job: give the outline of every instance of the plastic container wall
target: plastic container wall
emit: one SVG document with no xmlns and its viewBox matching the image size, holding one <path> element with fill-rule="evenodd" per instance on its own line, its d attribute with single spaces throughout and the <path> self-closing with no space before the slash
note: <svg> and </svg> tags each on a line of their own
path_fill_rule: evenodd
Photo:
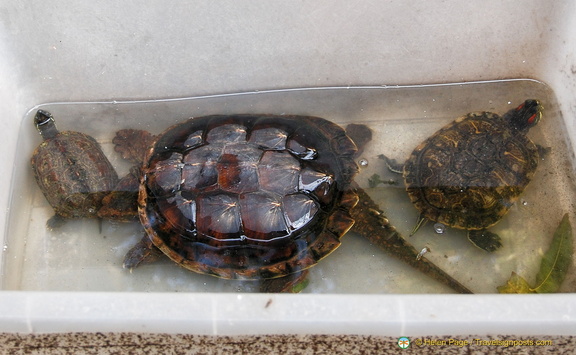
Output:
<svg viewBox="0 0 576 355">
<path fill-rule="evenodd" d="M 5 212 L 9 207 L 11 170 L 15 159 L 23 159 L 16 150 L 17 134 L 24 114 L 37 104 L 52 102 L 153 99 L 295 87 L 423 84 L 532 77 L 553 87 L 573 142 L 576 137 L 576 53 L 576 4 L 570 0 L 549 1 L 543 0 L 463 2 L 454 0 L 425 2 L 392 0 L 388 1 L 314 1 L 297 4 L 283 1 L 250 2 L 222 1 L 150 1 L 144 6 L 138 1 L 77 3 L 69 0 L 52 3 L 30 1 L 0 3 L 0 96 L 2 155 L 0 181 L 0 205 Z M 341 296 L 321 295 L 273 296 L 275 308 L 265 309 L 269 295 L 75 294 L 0 292 L 0 331 L 37 332 L 87 330 L 191 332 L 205 334 L 300 333 L 355 333 L 388 335 L 513 333 L 518 334 L 571 334 L 575 331 L 576 303 L 572 294 L 545 297 L 453 296 Z M 6 230 L 6 213 L 0 214 L 0 230 Z M 486 310 L 481 314 L 470 312 L 469 308 Z M 185 311 L 172 305 L 186 304 Z M 134 302 L 142 307 L 127 307 Z"/>
</svg>

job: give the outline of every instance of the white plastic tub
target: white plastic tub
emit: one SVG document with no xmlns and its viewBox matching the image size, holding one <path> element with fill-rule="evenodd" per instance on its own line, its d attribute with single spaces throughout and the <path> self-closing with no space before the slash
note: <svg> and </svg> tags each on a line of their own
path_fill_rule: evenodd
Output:
<svg viewBox="0 0 576 355">
<path fill-rule="evenodd" d="M 560 111 L 571 139 L 576 139 L 576 100 L 574 96 L 576 65 L 576 5 L 571 1 L 485 1 L 481 4 L 447 1 L 420 2 L 390 1 L 288 3 L 283 1 L 251 2 L 153 2 L 149 4 L 105 2 L 85 4 L 63 1 L 53 4 L 29 1 L 0 5 L 0 110 L 4 129 L 0 131 L 4 151 L 0 179 L 0 204 L 8 213 L 0 215 L 4 244 L 11 248 L 8 218 L 18 194 L 34 194 L 13 189 L 13 168 L 28 159 L 33 140 L 17 141 L 32 109 L 43 103 L 82 103 L 85 118 L 92 107 L 99 111 L 101 101 L 113 107 L 115 102 L 182 98 L 219 94 L 310 87 L 322 87 L 422 85 L 521 78 L 537 79 L 552 87 Z M 108 289 L 106 280 L 80 272 L 77 284 L 70 287 L 51 287 L 61 279 L 36 278 L 23 287 L 0 291 L 0 332 L 130 331 L 211 334 L 334 333 L 341 334 L 414 335 L 516 334 L 520 335 L 571 334 L 575 333 L 576 302 L 572 294 L 528 296 L 477 295 L 469 296 L 438 294 L 445 291 L 431 286 L 429 295 L 358 294 L 354 290 L 328 294 L 272 295 L 236 293 L 193 292 L 175 293 L 173 289 L 123 289 L 124 283 Z M 290 105 L 267 101 L 257 108 L 290 111 Z M 7 275 L 6 251 L 2 253 L 3 279 L 20 279 L 20 275 Z M 391 274 L 408 268 L 390 258 Z M 199 113 L 221 113 L 228 108 L 216 105 L 212 111 L 203 106 Z M 112 273 L 123 272 L 114 260 L 109 267 Z M 484 100 L 474 97 L 469 100 L 474 109 L 482 109 L 474 103 Z M 22 262 L 37 262 L 33 255 L 27 255 Z M 197 114 L 189 111 L 173 114 L 184 117 Z M 354 271 L 346 278 L 362 278 L 362 274 Z M 387 282 L 386 293 L 404 292 L 391 288 Z M 290 114 L 307 110 L 299 105 Z M 329 101 L 325 107 L 339 105 Z"/>
</svg>

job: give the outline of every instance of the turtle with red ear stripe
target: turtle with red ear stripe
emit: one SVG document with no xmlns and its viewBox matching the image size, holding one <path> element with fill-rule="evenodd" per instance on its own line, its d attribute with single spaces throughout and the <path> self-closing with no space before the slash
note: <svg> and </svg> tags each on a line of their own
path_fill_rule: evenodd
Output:
<svg viewBox="0 0 576 355">
<path fill-rule="evenodd" d="M 501 220 L 519 197 L 533 177 L 541 157 L 547 150 L 535 144 L 527 136 L 528 131 L 538 123 L 542 116 L 543 107 L 538 100 L 529 99 L 501 116 L 491 112 L 473 112 L 462 116 L 439 130 L 416 147 L 404 164 L 400 165 L 384 156 L 391 170 L 403 174 L 406 190 L 413 204 L 420 213 L 420 218 L 412 233 L 413 235 L 423 222 L 430 220 L 455 228 L 467 230 L 469 240 L 480 249 L 491 252 L 496 250 L 502 245 L 499 235 L 487 230 Z"/>
</svg>

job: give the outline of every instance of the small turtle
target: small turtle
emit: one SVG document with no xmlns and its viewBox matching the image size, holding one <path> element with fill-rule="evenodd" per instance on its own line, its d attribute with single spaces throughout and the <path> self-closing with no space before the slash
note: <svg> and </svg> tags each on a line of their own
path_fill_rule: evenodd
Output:
<svg viewBox="0 0 576 355">
<path fill-rule="evenodd" d="M 47 227 L 51 230 L 62 225 L 68 218 L 96 217 L 101 205 L 102 198 L 108 194 L 116 186 L 118 179 L 116 172 L 102 151 L 98 143 L 91 137 L 82 133 L 69 131 L 59 132 L 56 127 L 53 117 L 48 111 L 38 110 L 34 118 L 34 123 L 44 140 L 35 150 L 30 160 L 36 181 L 48 201 L 55 211 L 55 215 L 47 221 Z"/>
<path fill-rule="evenodd" d="M 416 262 L 417 251 L 403 242 L 373 201 L 352 182 L 358 168 L 354 160 L 357 148 L 342 128 L 322 118 L 305 116 L 243 115 L 214 115 L 195 118 L 173 126 L 159 136 L 136 130 L 120 130 L 113 141 L 123 157 L 137 163 L 139 167 L 121 180 L 116 191 L 106 197 L 99 215 L 106 218 L 123 219 L 138 215 L 146 233 L 143 239 L 125 255 L 124 267 L 131 269 L 143 262 L 154 261 L 162 253 L 186 269 L 227 279 L 262 280 L 261 291 L 289 291 L 301 283 L 308 269 L 339 246 L 341 237 L 356 223 L 355 230 L 378 242 L 380 247 L 393 249 L 393 253 L 460 292 L 471 292 L 425 259 Z M 355 135 L 367 131 L 353 125 Z"/>
<path fill-rule="evenodd" d="M 387 160 L 390 169 L 403 174 L 406 189 L 412 202 L 421 214 L 418 222 L 412 234 L 414 234 L 423 221 L 430 220 L 468 231 L 468 237 L 473 244 L 486 251 L 493 251 L 501 247 L 500 236 L 486 230 L 495 224 L 507 213 L 534 175 L 542 150 L 526 136 L 530 128 L 538 123 L 542 115 L 542 105 L 536 100 L 528 100 L 502 116 L 489 112 L 474 112 L 460 117 L 437 132 L 417 146 L 403 166 L 399 166 L 393 161 L 381 156 Z"/>
</svg>

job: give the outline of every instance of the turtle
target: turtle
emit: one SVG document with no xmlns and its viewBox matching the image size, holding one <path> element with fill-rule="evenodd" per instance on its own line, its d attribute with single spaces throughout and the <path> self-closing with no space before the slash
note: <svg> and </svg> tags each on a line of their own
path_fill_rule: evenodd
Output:
<svg viewBox="0 0 576 355">
<path fill-rule="evenodd" d="M 34 118 L 34 123 L 43 138 L 43 142 L 35 149 L 31 158 L 31 165 L 36 182 L 47 200 L 54 210 L 55 215 L 48 220 L 46 224 L 49 229 L 61 227 L 68 218 L 96 217 L 102 205 L 102 199 L 111 192 L 118 182 L 118 175 L 94 138 L 83 133 L 71 131 L 58 132 L 52 113 L 44 110 L 38 110 Z"/>
<path fill-rule="evenodd" d="M 390 170 L 403 174 L 406 189 L 411 201 L 421 214 L 412 234 L 416 232 L 422 223 L 429 220 L 467 231 L 468 239 L 476 246 L 491 253 L 501 247 L 501 238 L 495 233 L 487 230 L 503 218 L 531 180 L 536 170 L 540 158 L 547 150 L 533 143 L 527 136 L 528 131 L 538 123 L 542 116 L 543 107 L 538 100 L 529 99 L 501 116 L 491 112 L 473 112 L 463 115 L 439 130 L 416 147 L 404 164 L 400 165 L 383 155 L 381 157 L 387 160 Z"/>
<path fill-rule="evenodd" d="M 353 180 L 359 169 L 355 161 L 357 146 L 341 127 L 323 118 L 308 116 L 256 114 L 231 114 L 196 117 L 174 125 L 158 136 L 142 130 L 125 129 L 118 131 L 113 141 L 122 157 L 137 164 L 119 183 L 119 187 L 104 199 L 99 215 L 104 218 L 123 220 L 138 217 L 145 230 L 145 236 L 125 256 L 124 267 L 131 270 L 142 263 L 153 261 L 163 254 L 187 270 L 227 279 L 260 280 L 263 292 L 294 292 L 300 289 L 308 269 L 335 250 L 341 243 L 341 237 L 353 227 L 359 234 L 370 235 L 382 248 L 391 247 L 396 256 L 405 258 L 411 264 L 460 292 L 471 292 L 427 260 L 416 261 L 417 251 L 406 245 L 379 208 L 367 195 L 359 202 L 360 189 Z M 354 124 L 351 134 L 366 136 L 370 130 Z"/>
</svg>

